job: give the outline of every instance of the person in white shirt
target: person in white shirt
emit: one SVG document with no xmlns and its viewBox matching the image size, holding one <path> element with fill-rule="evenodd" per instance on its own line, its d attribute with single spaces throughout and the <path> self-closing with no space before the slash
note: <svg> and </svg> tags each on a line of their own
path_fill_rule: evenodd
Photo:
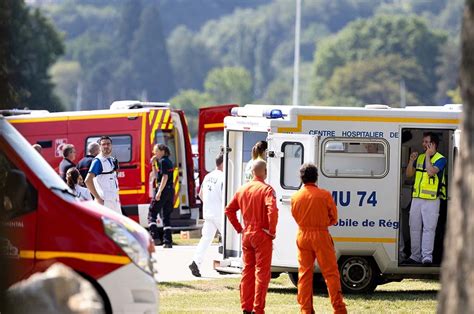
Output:
<svg viewBox="0 0 474 314">
<path fill-rule="evenodd" d="M 197 277 L 201 277 L 200 268 L 206 251 L 212 242 L 217 230 L 221 234 L 222 227 L 221 229 L 223 210 L 223 203 L 222 199 L 223 189 L 223 153 L 221 152 L 216 158 L 216 169 L 206 175 L 200 188 L 199 196 L 203 204 L 203 213 L 204 223 L 202 229 L 202 236 L 196 249 L 192 262 L 189 267 L 193 275 Z"/>
<path fill-rule="evenodd" d="M 87 201 L 92 200 L 92 198 L 91 194 L 88 189 L 82 186 L 83 183 L 82 178 L 78 169 L 74 167 L 67 169 L 66 178 L 67 185 L 76 193 L 77 198 L 78 198 L 82 201 Z"/>
</svg>

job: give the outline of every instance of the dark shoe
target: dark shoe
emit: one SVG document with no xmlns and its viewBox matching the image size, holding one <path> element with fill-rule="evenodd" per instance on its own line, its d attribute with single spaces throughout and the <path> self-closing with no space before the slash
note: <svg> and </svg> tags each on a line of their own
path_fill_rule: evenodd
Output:
<svg viewBox="0 0 474 314">
<path fill-rule="evenodd" d="M 244 309 L 243 314 L 253 314 L 256 312 L 252 311 L 245 311 Z"/>
<path fill-rule="evenodd" d="M 172 244 L 170 243 L 164 243 L 163 246 L 163 248 L 172 248 Z"/>
<path fill-rule="evenodd" d="M 155 246 L 159 246 L 162 245 L 162 241 L 159 239 L 153 239 Z"/>
<path fill-rule="evenodd" d="M 416 261 L 410 258 L 409 258 L 401 263 L 404 265 L 419 265 L 422 263 L 417 261 Z"/>
<path fill-rule="evenodd" d="M 201 275 L 198 267 L 196 263 L 193 261 L 189 266 L 189 268 L 191 271 L 193 275 L 193 276 L 197 277 L 201 277 Z"/>
<path fill-rule="evenodd" d="M 422 261 L 423 266 L 430 267 L 433 265 L 432 261 L 428 259 Z"/>
</svg>

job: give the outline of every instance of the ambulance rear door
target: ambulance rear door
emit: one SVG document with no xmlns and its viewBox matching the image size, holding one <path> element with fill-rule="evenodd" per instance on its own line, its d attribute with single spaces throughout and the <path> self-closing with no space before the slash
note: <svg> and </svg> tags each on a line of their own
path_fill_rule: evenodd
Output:
<svg viewBox="0 0 474 314">
<path fill-rule="evenodd" d="M 272 266 L 283 267 L 297 267 L 297 259 L 296 238 L 297 226 L 291 214 L 291 196 L 300 188 L 301 184 L 299 176 L 299 169 L 303 163 L 311 162 L 316 164 L 318 138 L 314 135 L 298 134 L 273 134 L 268 134 L 267 181 L 275 190 L 279 215 L 273 253 Z"/>
</svg>

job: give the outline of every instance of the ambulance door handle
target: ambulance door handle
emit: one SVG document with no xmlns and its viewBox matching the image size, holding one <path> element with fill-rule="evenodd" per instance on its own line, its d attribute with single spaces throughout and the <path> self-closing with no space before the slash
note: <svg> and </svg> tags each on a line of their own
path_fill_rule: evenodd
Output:
<svg viewBox="0 0 474 314">
<path fill-rule="evenodd" d="M 282 195 L 281 200 L 280 198 L 280 202 L 285 203 L 290 203 L 291 201 L 291 196 L 289 195 Z"/>
</svg>

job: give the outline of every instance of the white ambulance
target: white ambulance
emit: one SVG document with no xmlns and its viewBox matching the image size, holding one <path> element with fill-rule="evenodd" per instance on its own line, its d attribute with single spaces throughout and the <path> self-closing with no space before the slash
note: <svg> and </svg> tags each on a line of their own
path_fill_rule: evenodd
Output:
<svg viewBox="0 0 474 314">
<path fill-rule="evenodd" d="M 364 108 L 346 107 L 305 107 L 254 105 L 248 105 L 232 109 L 232 115 L 224 119 L 225 180 L 224 203 L 228 202 L 244 181 L 244 173 L 247 162 L 251 159 L 251 149 L 257 141 L 264 140 L 268 142 L 267 162 L 268 170 L 267 182 L 275 188 L 279 217 L 272 261 L 272 272 L 275 276 L 287 271 L 294 284 L 298 281 L 296 238 L 297 226 L 291 214 L 290 201 L 292 194 L 300 188 L 299 168 L 303 163 L 312 162 L 318 166 L 319 172 L 318 186 L 330 191 L 337 205 L 339 218 L 338 223 L 330 228 L 335 244 L 343 289 L 347 292 L 361 293 L 373 291 L 378 284 L 410 278 L 439 278 L 447 211 L 449 207 L 449 190 L 448 201 L 442 201 L 436 234 L 433 266 L 406 265 L 402 262 L 410 255 L 410 235 L 408 221 L 413 181 L 404 176 L 410 153 L 414 151 L 423 152 L 422 144 L 423 134 L 429 131 L 438 135 L 440 139 L 438 151 L 447 158 L 446 176 L 448 183 L 452 181 L 454 160 L 457 154 L 461 105 L 455 105 L 393 108 L 383 105 L 368 105 Z M 224 223 L 222 257 L 216 264 L 216 269 L 221 272 L 233 272 L 241 270 L 241 238 L 226 219 Z M 315 287 L 321 288 L 324 282 L 316 264 L 315 271 Z"/>
</svg>

